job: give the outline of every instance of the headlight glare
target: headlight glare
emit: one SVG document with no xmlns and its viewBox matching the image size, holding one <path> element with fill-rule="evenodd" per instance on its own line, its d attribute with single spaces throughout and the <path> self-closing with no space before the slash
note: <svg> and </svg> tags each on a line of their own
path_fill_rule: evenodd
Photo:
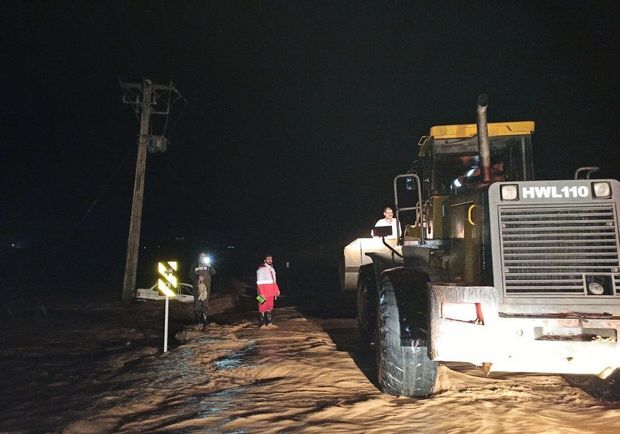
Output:
<svg viewBox="0 0 620 434">
<path fill-rule="evenodd" d="M 501 199 L 504 200 L 509 201 L 518 200 L 518 186 L 514 184 L 507 184 L 501 186 L 500 191 Z"/>
<path fill-rule="evenodd" d="M 609 183 L 607 182 L 594 182 L 592 185 L 592 189 L 594 197 L 599 198 L 610 198 L 611 196 L 611 187 Z"/>
</svg>

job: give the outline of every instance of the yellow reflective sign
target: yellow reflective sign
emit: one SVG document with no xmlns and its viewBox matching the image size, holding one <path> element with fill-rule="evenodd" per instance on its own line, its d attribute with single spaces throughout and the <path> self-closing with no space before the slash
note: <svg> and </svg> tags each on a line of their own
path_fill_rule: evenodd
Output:
<svg viewBox="0 0 620 434">
<path fill-rule="evenodd" d="M 178 269 L 178 263 L 175 261 L 168 261 L 164 262 L 158 262 L 158 272 L 160 276 L 158 280 L 158 289 L 167 296 L 172 297 L 176 296 L 175 290 L 178 286 L 178 280 L 175 274 Z"/>
</svg>

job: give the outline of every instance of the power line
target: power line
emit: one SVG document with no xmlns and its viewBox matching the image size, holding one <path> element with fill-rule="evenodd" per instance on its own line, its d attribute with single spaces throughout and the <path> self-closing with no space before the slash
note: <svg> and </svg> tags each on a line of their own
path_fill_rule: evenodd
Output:
<svg viewBox="0 0 620 434">
<path fill-rule="evenodd" d="M 187 99 L 181 95 L 177 95 L 177 98 L 172 102 L 171 109 L 170 107 L 171 112 L 175 105 L 180 99 L 184 103 L 174 121 L 171 126 L 167 136 L 169 141 L 171 137 L 175 127 L 182 116 L 188 103 Z M 164 129 L 164 135 L 167 130 L 167 128 L 169 117 L 167 117 Z"/>
<path fill-rule="evenodd" d="M 137 65 L 140 71 L 144 71 L 144 65 L 140 56 L 141 52 L 138 48 L 133 37 L 131 29 L 132 29 L 131 23 L 129 18 L 129 14 L 126 7 L 127 4 L 131 4 L 128 2 L 123 2 L 122 8 L 122 12 L 125 19 L 125 27 L 127 31 L 127 36 L 133 50 L 134 56 L 128 56 L 136 60 L 135 64 Z"/>
<path fill-rule="evenodd" d="M 166 63 L 169 77 L 172 77 L 172 71 L 170 58 L 169 39 L 169 35 L 166 17 L 164 6 L 164 0 L 161 0 L 160 4 L 161 6 L 161 10 L 162 24 L 164 35 L 164 42 L 166 58 Z"/>
<path fill-rule="evenodd" d="M 77 233 L 88 217 L 92 212 L 101 198 L 106 192 L 128 159 L 131 152 L 130 148 L 121 159 L 116 167 L 112 171 L 107 179 L 104 183 L 86 211 L 73 227 L 63 242 L 59 249 L 60 250 L 66 246 L 73 236 Z"/>
</svg>

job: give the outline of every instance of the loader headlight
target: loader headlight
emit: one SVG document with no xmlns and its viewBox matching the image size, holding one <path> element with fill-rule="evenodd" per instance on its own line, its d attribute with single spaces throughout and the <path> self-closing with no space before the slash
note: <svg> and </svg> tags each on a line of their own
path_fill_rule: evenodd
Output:
<svg viewBox="0 0 620 434">
<path fill-rule="evenodd" d="M 598 295 L 602 295 L 605 291 L 604 286 L 597 282 L 590 282 L 588 285 L 588 290 L 593 294 Z"/>
<path fill-rule="evenodd" d="M 614 294 L 613 275 L 609 274 L 610 275 L 585 275 L 585 282 L 587 286 L 588 294 L 595 295 L 605 295 L 609 296 Z"/>
<path fill-rule="evenodd" d="M 611 187 L 609 182 L 595 182 L 593 183 L 592 184 L 592 188 L 593 196 L 596 198 L 610 198 L 611 196 Z"/>
<path fill-rule="evenodd" d="M 518 200 L 519 196 L 518 195 L 518 185 L 514 184 L 504 184 L 506 185 L 501 185 L 500 191 L 500 195 L 502 200 L 511 201 Z"/>
</svg>

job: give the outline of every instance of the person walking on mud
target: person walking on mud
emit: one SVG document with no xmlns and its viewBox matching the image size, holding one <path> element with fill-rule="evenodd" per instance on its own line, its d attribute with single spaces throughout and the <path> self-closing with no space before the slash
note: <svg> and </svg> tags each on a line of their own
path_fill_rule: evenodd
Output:
<svg viewBox="0 0 620 434">
<path fill-rule="evenodd" d="M 201 253 L 197 262 L 193 264 L 190 271 L 193 283 L 194 291 L 194 314 L 196 323 L 201 325 L 203 331 L 208 325 L 208 304 L 210 296 L 212 283 L 212 276 L 217 273 L 210 263 L 210 259 L 205 253 Z"/>
<path fill-rule="evenodd" d="M 259 302 L 258 306 L 260 327 L 276 327 L 272 322 L 272 311 L 274 308 L 274 301 L 281 294 L 276 279 L 276 273 L 273 267 L 273 257 L 270 255 L 266 255 L 263 263 L 257 268 L 257 299 Z"/>
</svg>

